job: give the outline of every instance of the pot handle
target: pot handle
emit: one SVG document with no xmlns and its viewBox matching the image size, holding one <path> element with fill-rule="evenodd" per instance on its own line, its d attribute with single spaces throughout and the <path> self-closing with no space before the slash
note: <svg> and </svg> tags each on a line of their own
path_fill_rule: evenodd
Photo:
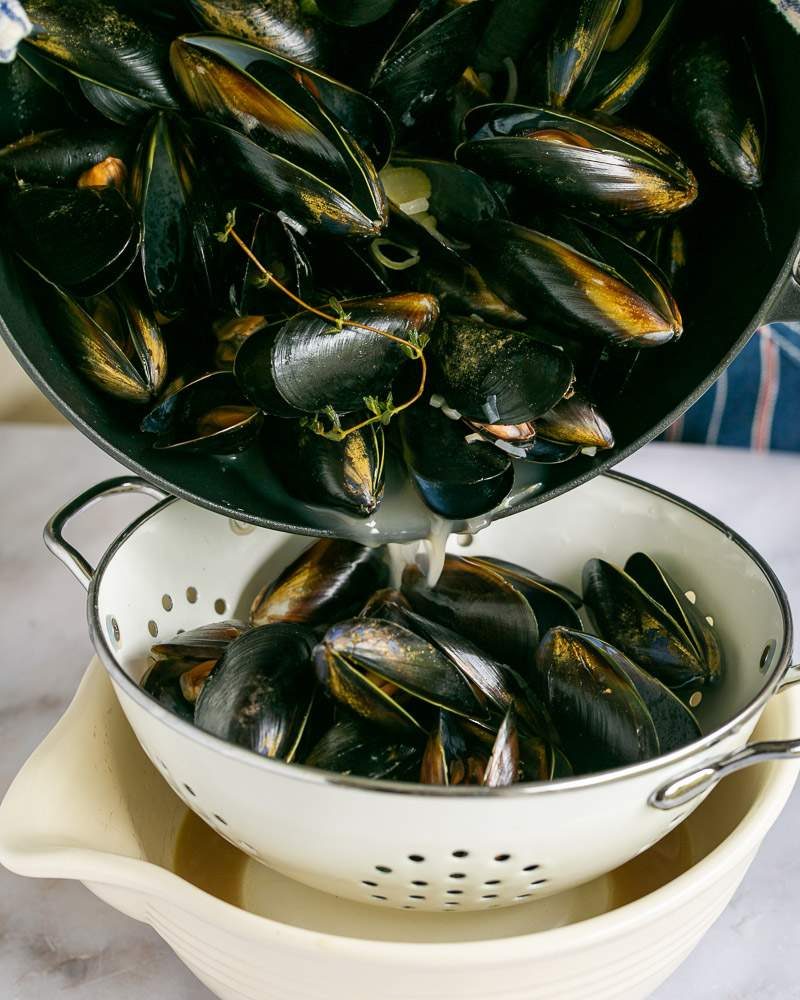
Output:
<svg viewBox="0 0 800 1000">
<path fill-rule="evenodd" d="M 63 537 L 63 532 L 68 523 L 76 516 L 103 498 L 114 495 L 134 493 L 148 495 L 160 501 L 167 495 L 140 477 L 120 476 L 100 482 L 66 504 L 51 517 L 43 530 L 44 544 L 67 568 L 84 588 L 88 589 L 95 569 L 82 554 Z"/>
<path fill-rule="evenodd" d="M 755 742 L 728 754 L 700 768 L 672 780 L 652 793 L 648 803 L 657 809 L 668 811 L 685 805 L 710 791 L 721 779 L 753 764 L 771 760 L 789 760 L 800 761 L 800 739 Z M 800 663 L 789 668 L 778 689 L 782 691 L 800 682 Z"/>
</svg>

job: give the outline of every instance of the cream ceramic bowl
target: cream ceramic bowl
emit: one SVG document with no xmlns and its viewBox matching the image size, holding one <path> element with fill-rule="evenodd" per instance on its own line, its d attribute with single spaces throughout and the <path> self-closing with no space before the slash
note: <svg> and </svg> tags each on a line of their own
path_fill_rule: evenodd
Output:
<svg viewBox="0 0 800 1000">
<path fill-rule="evenodd" d="M 287 879 L 237 851 L 187 809 L 150 764 L 127 723 L 103 668 L 94 660 L 68 712 L 20 772 L 0 808 L 0 862 L 22 876 L 77 878 L 116 909 L 151 925 L 207 987 L 223 1000 L 488 1000 L 632 1000 L 648 996 L 692 950 L 728 902 L 789 795 L 796 779 L 796 765 L 767 763 L 732 776 L 662 842 L 618 870 L 581 887 L 519 907 L 480 913 L 403 913 L 338 899 Z M 759 739 L 782 740 L 800 729 L 800 691 L 794 686 L 770 701 L 755 733 Z"/>
</svg>

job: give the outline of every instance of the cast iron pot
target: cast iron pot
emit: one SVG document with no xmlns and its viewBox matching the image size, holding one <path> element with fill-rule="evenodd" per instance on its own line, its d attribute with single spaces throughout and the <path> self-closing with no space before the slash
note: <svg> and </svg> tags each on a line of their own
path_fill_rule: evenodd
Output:
<svg viewBox="0 0 800 1000">
<path fill-rule="evenodd" d="M 501 516 L 542 502 L 599 475 L 663 431 L 708 389 L 742 349 L 758 326 L 774 321 L 800 319 L 800 137 L 796 96 L 800 91 L 800 37 L 768 0 L 752 0 L 737 6 L 736 17 L 743 21 L 761 76 L 769 124 L 765 183 L 758 195 L 742 194 L 720 180 L 705 184 L 703 207 L 690 231 L 688 297 L 681 302 L 687 329 L 678 344 L 640 353 L 622 393 L 600 401 L 617 437 L 617 447 L 594 458 L 582 456 L 563 465 L 542 467 L 545 478 L 537 491 L 523 494 L 494 516 Z M 245 521 L 290 531 L 320 535 L 349 533 L 346 521 L 290 499 L 259 457 L 222 460 L 204 456 L 177 456 L 153 450 L 150 437 L 138 431 L 136 419 L 77 376 L 48 333 L 19 266 L 9 253 L 0 254 L 0 332 L 28 374 L 69 420 L 116 459 L 167 492 Z M 425 533 L 424 520 L 415 522 L 396 505 L 396 493 L 390 482 L 377 530 L 395 536 Z"/>
</svg>

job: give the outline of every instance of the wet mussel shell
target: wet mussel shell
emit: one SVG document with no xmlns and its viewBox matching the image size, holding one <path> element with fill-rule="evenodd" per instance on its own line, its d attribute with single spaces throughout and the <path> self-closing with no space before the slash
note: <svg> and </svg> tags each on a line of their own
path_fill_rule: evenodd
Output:
<svg viewBox="0 0 800 1000">
<path fill-rule="evenodd" d="M 207 680 L 195 707 L 195 726 L 227 742 L 243 746 L 263 756 L 280 759 L 291 760 L 300 739 L 313 701 L 314 683 L 310 662 L 313 634 L 302 625 L 282 623 L 251 629 L 230 644 Z"/>
<path fill-rule="evenodd" d="M 0 64 L 0 92 L 3 96 L 0 106 L 0 148 L 34 134 L 79 124 L 82 119 L 71 110 L 64 94 L 46 78 L 33 68 L 32 49 L 23 46 L 11 62 Z M 63 72 L 52 66 L 55 74 L 59 75 Z"/>
<path fill-rule="evenodd" d="M 129 134 L 106 126 L 70 129 L 56 129 L 27 135 L 0 150 L 0 184 L 24 183 L 31 185 L 57 186 L 75 184 L 84 172 L 112 156 L 125 162 L 129 159 L 133 145 Z"/>
<path fill-rule="evenodd" d="M 263 422 L 263 415 L 244 398 L 233 375 L 229 372 L 212 372 L 190 382 L 164 397 L 142 422 L 141 430 L 157 435 L 153 447 L 160 450 L 181 451 L 190 453 L 224 455 L 237 454 L 251 445 L 258 436 Z"/>
<path fill-rule="evenodd" d="M 341 329 L 313 313 L 302 313 L 287 321 L 278 331 L 262 330 L 247 339 L 235 359 L 234 372 L 247 398 L 266 412 L 284 416 L 295 416 L 304 412 L 314 413 L 332 407 L 338 413 L 361 409 L 367 396 L 384 397 L 402 362 L 409 360 L 404 346 L 383 333 L 415 344 L 426 337 L 438 318 L 438 303 L 431 295 L 408 293 L 389 297 L 365 299 L 341 303 L 346 316 Z M 373 329 L 365 330 L 352 324 L 362 324 Z"/>
<path fill-rule="evenodd" d="M 494 509 L 507 497 L 513 487 L 514 471 L 509 456 L 485 441 L 467 441 L 468 431 L 465 425 L 444 415 L 439 408 L 421 401 L 412 408 L 403 412 L 399 421 L 404 455 L 411 479 L 426 505 L 441 517 L 454 521 L 468 520 Z"/>
<path fill-rule="evenodd" d="M 339 720 L 324 734 L 303 762 L 309 766 L 346 775 L 351 775 L 378 780 L 416 781 L 420 766 L 421 750 L 418 743 L 411 740 L 405 741 L 357 717 L 347 717 Z"/>
<path fill-rule="evenodd" d="M 337 24 L 348 27 L 359 27 L 373 22 L 385 16 L 397 4 L 398 0 L 316 0 L 316 7 L 325 18 Z"/>
<path fill-rule="evenodd" d="M 485 769 L 483 780 L 483 785 L 487 787 L 504 787 L 519 781 L 521 767 L 519 737 L 514 713 L 511 708 L 504 718 L 497 732 L 490 756 Z"/>
<path fill-rule="evenodd" d="M 179 633 L 168 641 L 157 643 L 150 648 L 151 655 L 158 659 L 175 658 L 180 657 L 187 660 L 197 660 L 218 659 L 230 643 L 250 628 L 247 622 L 232 619 L 212 623 Z"/>
<path fill-rule="evenodd" d="M 384 483 L 385 446 L 383 426 L 374 424 L 350 433 L 341 441 L 331 440 L 318 434 L 298 420 L 276 419 L 266 427 L 264 451 L 268 462 L 291 496 L 302 501 L 340 510 L 352 516 L 366 518 L 375 513 L 383 497 Z"/>
<path fill-rule="evenodd" d="M 8 193 L 6 198 L 7 220 L 16 251 L 25 262 L 54 285 L 76 296 L 96 295 L 113 285 L 130 269 L 139 251 L 141 236 L 140 226 L 132 207 L 114 186 L 69 189 L 44 186 L 25 186 Z"/>
<path fill-rule="evenodd" d="M 573 365 L 564 350 L 534 340 L 524 333 L 502 329 L 467 317 L 449 317 L 442 324 L 432 342 L 431 353 L 436 365 L 436 388 L 445 398 L 447 405 L 471 420 L 492 424 L 519 424 L 543 415 L 560 401 L 571 387 L 574 379 Z"/>
<path fill-rule="evenodd" d="M 501 220 L 493 220 L 483 224 L 470 253 L 491 287 L 522 313 L 578 337 L 598 337 L 615 344 L 637 348 L 659 346 L 679 336 L 682 331 L 682 322 L 673 298 L 658 270 L 636 251 L 610 236 L 605 237 L 603 247 L 615 250 L 613 265 L 574 247 L 544 232 Z"/>
<path fill-rule="evenodd" d="M 534 611 L 540 635 L 559 625 L 580 630 L 582 625 L 578 610 L 583 604 L 581 597 L 566 587 L 525 568 L 504 560 L 492 557 L 477 556 L 465 558 L 467 562 L 484 567 L 497 574 L 523 595 Z"/>
<path fill-rule="evenodd" d="M 482 37 L 475 56 L 475 66 L 479 72 L 496 73 L 505 69 L 510 58 L 517 66 L 533 47 L 534 43 L 545 34 L 553 18 L 555 5 L 549 0 L 495 0 L 491 16 Z"/>
<path fill-rule="evenodd" d="M 594 404 L 585 393 L 577 391 L 568 399 L 562 400 L 550 411 L 540 416 L 536 422 L 536 431 L 537 435 L 551 442 L 587 448 L 609 449 L 615 446 L 614 436 L 610 426 Z"/>
<path fill-rule="evenodd" d="M 601 636 L 620 650 L 638 665 L 652 674 L 670 688 L 691 694 L 709 683 L 709 669 L 691 638 L 669 612 L 627 573 L 605 560 L 593 559 L 586 563 L 583 573 L 583 596 L 594 625 Z"/>
<path fill-rule="evenodd" d="M 325 626 L 358 613 L 372 593 L 388 585 L 390 571 L 386 547 L 370 547 L 351 541 L 335 539 L 322 539 L 300 554 L 276 579 L 261 590 L 252 602 L 250 617 L 252 624 L 259 625 L 280 621 L 301 622 L 311 626 Z"/>
<path fill-rule="evenodd" d="M 673 57 L 671 80 L 671 99 L 676 119 L 689 133 L 714 169 L 747 188 L 757 188 L 762 184 L 765 131 L 765 115 L 760 86 L 746 41 L 735 34 L 716 31 L 684 43 Z"/>
<path fill-rule="evenodd" d="M 507 664 L 520 672 L 524 678 L 529 677 L 539 638 L 539 629 L 534 611 L 524 595 L 490 566 L 447 554 L 442 572 L 435 586 L 430 586 L 424 574 L 416 564 L 408 565 L 403 573 L 402 592 L 416 613 L 449 629 L 473 643 L 498 662 Z"/>
<path fill-rule="evenodd" d="M 620 7 L 620 0 L 569 0 L 561 6 L 560 14 L 550 38 L 547 63 L 547 87 L 549 103 L 555 107 L 560 107 L 567 103 L 574 92 L 579 90 L 590 77 L 600 57 Z"/>
<path fill-rule="evenodd" d="M 198 661 L 188 660 L 179 655 L 175 657 L 160 658 L 150 667 L 141 682 L 141 687 L 163 707 L 176 716 L 188 722 L 194 722 L 194 705 L 185 696 L 180 680 Z"/>
<path fill-rule="evenodd" d="M 554 628 L 543 637 L 536 656 L 537 688 L 542 694 L 552 714 L 568 758 L 578 773 L 594 772 L 647 760 L 659 754 L 659 741 L 654 722 L 644 700 L 603 643 L 598 644 L 593 636 L 563 628 Z"/>
<path fill-rule="evenodd" d="M 562 208 L 589 218 L 601 216 L 620 222 L 663 218 L 689 206 L 697 197 L 697 182 L 691 171 L 673 151 L 649 134 L 606 117 L 589 118 L 552 109 L 513 105 L 486 105 L 469 113 L 465 125 L 470 138 L 456 150 L 457 161 L 485 176 L 526 188 Z"/>
</svg>

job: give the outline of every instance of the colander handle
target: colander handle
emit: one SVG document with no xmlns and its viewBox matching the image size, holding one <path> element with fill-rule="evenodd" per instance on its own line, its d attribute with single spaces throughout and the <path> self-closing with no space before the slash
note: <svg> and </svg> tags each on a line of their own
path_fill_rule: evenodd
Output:
<svg viewBox="0 0 800 1000">
<path fill-rule="evenodd" d="M 707 765 L 670 781 L 651 794 L 649 801 L 652 806 L 661 810 L 671 810 L 685 805 L 708 792 L 723 778 L 751 765 L 771 760 L 789 760 L 800 761 L 800 739 L 756 742 L 730 753 Z M 789 668 L 779 688 L 782 691 L 800 682 L 800 663 Z"/>
<path fill-rule="evenodd" d="M 130 476 L 120 476 L 100 482 L 66 504 L 52 516 L 45 526 L 43 534 L 45 545 L 67 568 L 86 590 L 89 586 L 95 569 L 82 554 L 63 537 L 64 529 L 73 518 L 103 498 L 114 495 L 135 493 L 147 495 L 162 501 L 166 495 L 142 478 Z"/>
</svg>

